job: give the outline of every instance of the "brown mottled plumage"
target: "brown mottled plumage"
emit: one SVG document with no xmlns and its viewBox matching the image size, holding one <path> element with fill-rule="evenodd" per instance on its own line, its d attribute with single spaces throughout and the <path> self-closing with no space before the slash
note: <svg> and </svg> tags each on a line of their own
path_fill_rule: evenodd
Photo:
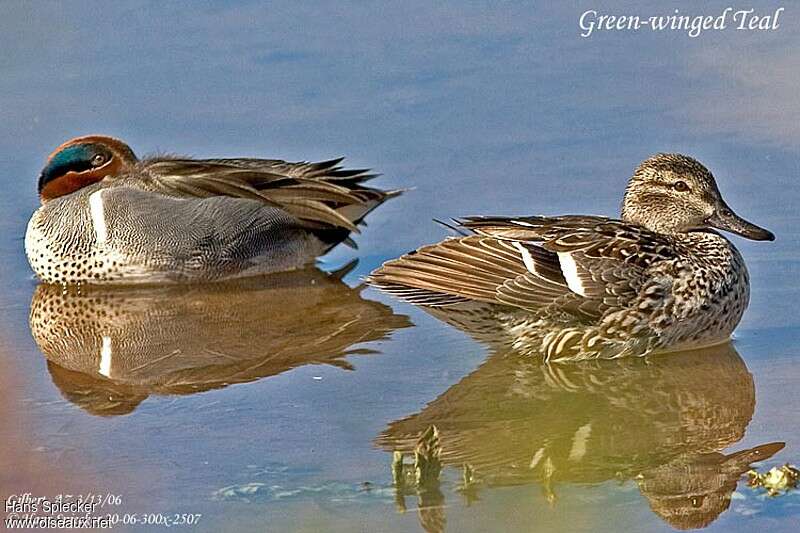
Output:
<svg viewBox="0 0 800 533">
<path fill-rule="evenodd" d="M 415 304 L 432 307 L 480 303 L 520 339 L 519 344 L 553 361 L 643 355 L 654 350 L 671 350 L 715 344 L 726 340 L 741 318 L 749 299 L 749 278 L 744 262 L 736 247 L 712 228 L 724 229 L 754 240 L 774 240 L 773 234 L 736 216 L 723 200 L 711 173 L 696 160 L 679 154 L 658 154 L 641 163 L 631 178 L 623 200 L 622 221 L 596 216 L 471 217 L 456 221 L 463 235 L 424 247 L 380 267 L 368 277 L 370 284 Z"/>
</svg>

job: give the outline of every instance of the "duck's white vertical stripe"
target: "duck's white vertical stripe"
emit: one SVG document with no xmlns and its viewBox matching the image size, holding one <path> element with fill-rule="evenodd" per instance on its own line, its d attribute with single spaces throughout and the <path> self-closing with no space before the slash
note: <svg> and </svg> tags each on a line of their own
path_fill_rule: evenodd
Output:
<svg viewBox="0 0 800 533">
<path fill-rule="evenodd" d="M 101 356 L 99 368 L 98 372 L 102 375 L 109 377 L 111 372 L 112 352 L 111 338 L 107 336 L 103 336 L 100 356 Z"/>
<path fill-rule="evenodd" d="M 585 289 L 581 280 L 578 274 L 577 265 L 570 252 L 557 252 L 562 272 L 570 290 L 582 296 L 586 296 Z"/>
<path fill-rule="evenodd" d="M 105 218 L 104 207 L 102 197 L 102 189 L 91 194 L 89 198 L 90 214 L 96 238 L 98 244 L 102 244 L 106 242 L 107 238 L 107 228 Z"/>
</svg>

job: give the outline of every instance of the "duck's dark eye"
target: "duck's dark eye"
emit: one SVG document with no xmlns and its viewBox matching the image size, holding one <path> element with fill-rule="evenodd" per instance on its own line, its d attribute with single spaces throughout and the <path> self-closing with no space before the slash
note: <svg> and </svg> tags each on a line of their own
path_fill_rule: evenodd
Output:
<svg viewBox="0 0 800 533">
<path fill-rule="evenodd" d="M 93 156 L 91 160 L 91 164 L 96 167 L 98 167 L 104 164 L 107 160 L 106 156 L 102 154 L 98 154 L 94 156 Z"/>
<path fill-rule="evenodd" d="M 686 192 L 690 189 L 686 182 L 681 180 L 674 183 L 673 186 L 674 190 L 678 191 L 679 192 Z"/>
</svg>

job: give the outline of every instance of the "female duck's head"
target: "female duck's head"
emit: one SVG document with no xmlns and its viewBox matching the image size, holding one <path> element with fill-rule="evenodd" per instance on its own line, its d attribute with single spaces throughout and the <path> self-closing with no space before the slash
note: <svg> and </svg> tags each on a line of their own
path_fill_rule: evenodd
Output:
<svg viewBox="0 0 800 533">
<path fill-rule="evenodd" d="M 774 240 L 774 236 L 770 231 L 755 225 L 736 215 L 723 199 L 711 172 L 695 159 L 679 154 L 657 154 L 641 163 L 628 183 L 622 206 L 622 219 L 661 233 L 671 234 L 715 228 L 731 232 L 752 240 Z"/>
<path fill-rule="evenodd" d="M 86 136 L 73 139 L 59 146 L 50 156 L 45 167 L 41 173 L 38 184 L 38 190 L 41 200 L 45 201 L 69 194 L 81 188 L 101 180 L 107 176 L 117 175 L 130 169 L 137 161 L 135 154 L 126 144 L 114 138 L 102 136 Z"/>
</svg>

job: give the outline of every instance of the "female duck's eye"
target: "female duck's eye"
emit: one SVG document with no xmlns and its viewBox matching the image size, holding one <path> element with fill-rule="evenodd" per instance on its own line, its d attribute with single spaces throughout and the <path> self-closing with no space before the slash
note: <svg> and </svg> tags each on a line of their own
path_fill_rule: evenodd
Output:
<svg viewBox="0 0 800 533">
<path fill-rule="evenodd" d="M 673 184 L 674 191 L 675 190 L 679 192 L 686 192 L 689 190 L 689 186 L 683 181 L 678 181 Z"/>
<path fill-rule="evenodd" d="M 106 156 L 105 156 L 101 154 L 97 154 L 92 158 L 91 163 L 94 166 L 100 166 L 106 162 Z"/>
</svg>

